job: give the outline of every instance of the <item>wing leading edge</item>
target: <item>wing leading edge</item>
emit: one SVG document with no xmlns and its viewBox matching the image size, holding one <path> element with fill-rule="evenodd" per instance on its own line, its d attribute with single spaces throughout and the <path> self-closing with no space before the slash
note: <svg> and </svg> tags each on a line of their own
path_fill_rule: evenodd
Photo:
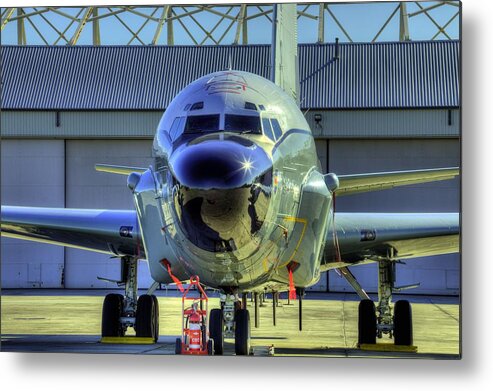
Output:
<svg viewBox="0 0 493 391">
<path fill-rule="evenodd" d="M 137 218 L 135 211 L 117 210 L 98 210 L 78 209 L 2 206 L 1 213 L 1 232 L 2 236 L 71 247 L 115 255 L 136 255 L 145 259 Z"/>
<path fill-rule="evenodd" d="M 335 192 L 336 196 L 389 189 L 401 186 L 453 179 L 459 175 L 459 167 L 453 167 L 451 168 L 428 169 L 420 170 L 401 171 L 345 175 L 337 176 L 338 180 L 338 186 Z"/>
<path fill-rule="evenodd" d="M 333 235 L 333 229 L 329 230 L 326 242 L 323 270 L 340 267 L 367 261 L 375 261 L 381 259 L 389 259 L 397 260 L 453 253 L 459 251 L 459 242 L 460 226 L 458 213 L 336 213 L 334 224 L 336 235 Z M 388 256 L 393 253 L 393 258 Z"/>
</svg>

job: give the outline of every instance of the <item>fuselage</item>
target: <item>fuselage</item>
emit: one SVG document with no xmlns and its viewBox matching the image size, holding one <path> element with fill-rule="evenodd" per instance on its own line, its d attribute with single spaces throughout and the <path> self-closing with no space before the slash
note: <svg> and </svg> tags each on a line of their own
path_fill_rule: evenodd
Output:
<svg viewBox="0 0 493 391">
<path fill-rule="evenodd" d="M 159 124 L 153 144 L 156 184 L 160 189 L 158 201 L 167 249 L 167 259 L 181 279 L 196 273 L 206 285 L 226 290 L 242 290 L 288 283 L 290 269 L 297 286 L 309 286 L 318 280 L 321 255 L 331 207 L 331 197 L 323 181 L 311 131 L 303 115 L 292 98 L 270 81 L 256 75 L 237 71 L 224 71 L 205 76 L 192 83 L 176 96 L 165 112 Z M 143 239 L 154 280 L 166 280 L 157 263 L 161 261 L 147 247 L 156 246 L 159 239 L 146 240 L 144 231 Z M 141 203 L 140 213 L 141 225 L 145 224 L 145 203 Z"/>
</svg>

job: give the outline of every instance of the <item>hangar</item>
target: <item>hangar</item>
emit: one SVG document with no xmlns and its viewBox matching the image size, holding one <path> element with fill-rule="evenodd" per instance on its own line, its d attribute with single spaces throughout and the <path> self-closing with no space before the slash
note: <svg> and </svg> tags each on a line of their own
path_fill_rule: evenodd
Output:
<svg viewBox="0 0 493 391">
<path fill-rule="evenodd" d="M 1 47 L 2 88 L 1 143 L 1 198 L 4 205 L 123 209 L 134 208 L 124 178 L 94 171 L 94 164 L 103 163 L 135 166 L 150 165 L 152 139 L 161 115 L 174 96 L 190 82 L 208 73 L 231 67 L 269 77 L 270 45 L 213 46 L 5 46 Z M 455 166 L 460 165 L 460 41 L 455 41 L 318 44 L 300 44 L 298 49 L 301 106 L 316 138 L 318 155 L 324 171 L 341 174 Z M 110 288 L 114 286 L 95 277 L 117 278 L 120 264 L 105 255 L 74 249 L 2 238 L 2 288 Z M 337 211 L 402 212 L 457 212 L 460 208 L 460 185 L 454 180 L 347 197 L 336 203 Z M 458 295 L 460 283 L 460 259 L 458 253 L 436 257 L 412 260 L 397 269 L 397 285 L 422 284 L 411 293 Z M 312 289 L 323 291 L 352 291 L 345 281 L 331 271 Z M 376 267 L 368 265 L 354 268 L 353 272 L 368 291 L 376 291 Z M 145 264 L 141 264 L 139 285 L 145 288 L 152 283 Z"/>
</svg>

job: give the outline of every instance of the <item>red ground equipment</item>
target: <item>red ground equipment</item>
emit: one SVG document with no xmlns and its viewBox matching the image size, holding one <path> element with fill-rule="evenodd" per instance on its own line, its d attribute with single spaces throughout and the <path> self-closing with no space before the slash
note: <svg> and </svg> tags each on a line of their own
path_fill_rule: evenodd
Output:
<svg viewBox="0 0 493 391">
<path fill-rule="evenodd" d="M 213 340 L 209 338 L 208 321 L 207 317 L 208 311 L 208 297 L 200 284 L 198 275 L 190 278 L 190 284 L 183 294 L 182 301 L 182 337 L 176 339 L 175 354 L 198 355 L 213 355 Z M 192 297 L 192 292 L 196 293 Z M 191 306 L 187 306 L 191 301 Z M 191 290 L 194 286 L 196 289 Z"/>
</svg>

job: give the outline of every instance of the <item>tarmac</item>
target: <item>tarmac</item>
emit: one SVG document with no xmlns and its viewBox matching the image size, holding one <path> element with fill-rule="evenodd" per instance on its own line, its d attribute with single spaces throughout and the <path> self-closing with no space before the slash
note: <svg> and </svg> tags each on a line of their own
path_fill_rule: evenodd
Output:
<svg viewBox="0 0 493 391">
<path fill-rule="evenodd" d="M 248 300 L 251 322 L 251 341 L 253 356 L 340 357 L 460 359 L 460 306 L 458 297 L 395 295 L 393 301 L 404 298 L 412 302 L 413 314 L 414 343 L 418 352 L 375 351 L 361 350 L 357 347 L 357 318 L 358 298 L 355 294 L 339 293 L 313 293 L 309 292 L 303 301 L 303 331 L 298 330 L 298 301 L 288 302 L 285 296 L 281 296 L 280 304 L 276 309 L 276 326 L 273 325 L 273 310 L 270 295 L 260 310 L 260 328 L 254 328 L 253 304 Z M 157 291 L 160 313 L 160 336 L 157 343 L 149 345 L 105 344 L 100 343 L 101 312 L 104 295 L 110 292 L 101 290 L 30 290 L 2 290 L 1 303 L 1 351 L 10 352 L 90 353 L 115 354 L 174 355 L 175 341 L 181 334 L 181 299 L 174 291 Z M 234 340 L 225 339 L 225 355 L 234 357 Z M 217 295 L 209 299 L 209 309 L 220 307 Z M 380 344 L 392 344 L 392 340 L 385 336 L 376 341 Z M 134 329 L 129 329 L 126 335 L 132 335 Z"/>
</svg>

